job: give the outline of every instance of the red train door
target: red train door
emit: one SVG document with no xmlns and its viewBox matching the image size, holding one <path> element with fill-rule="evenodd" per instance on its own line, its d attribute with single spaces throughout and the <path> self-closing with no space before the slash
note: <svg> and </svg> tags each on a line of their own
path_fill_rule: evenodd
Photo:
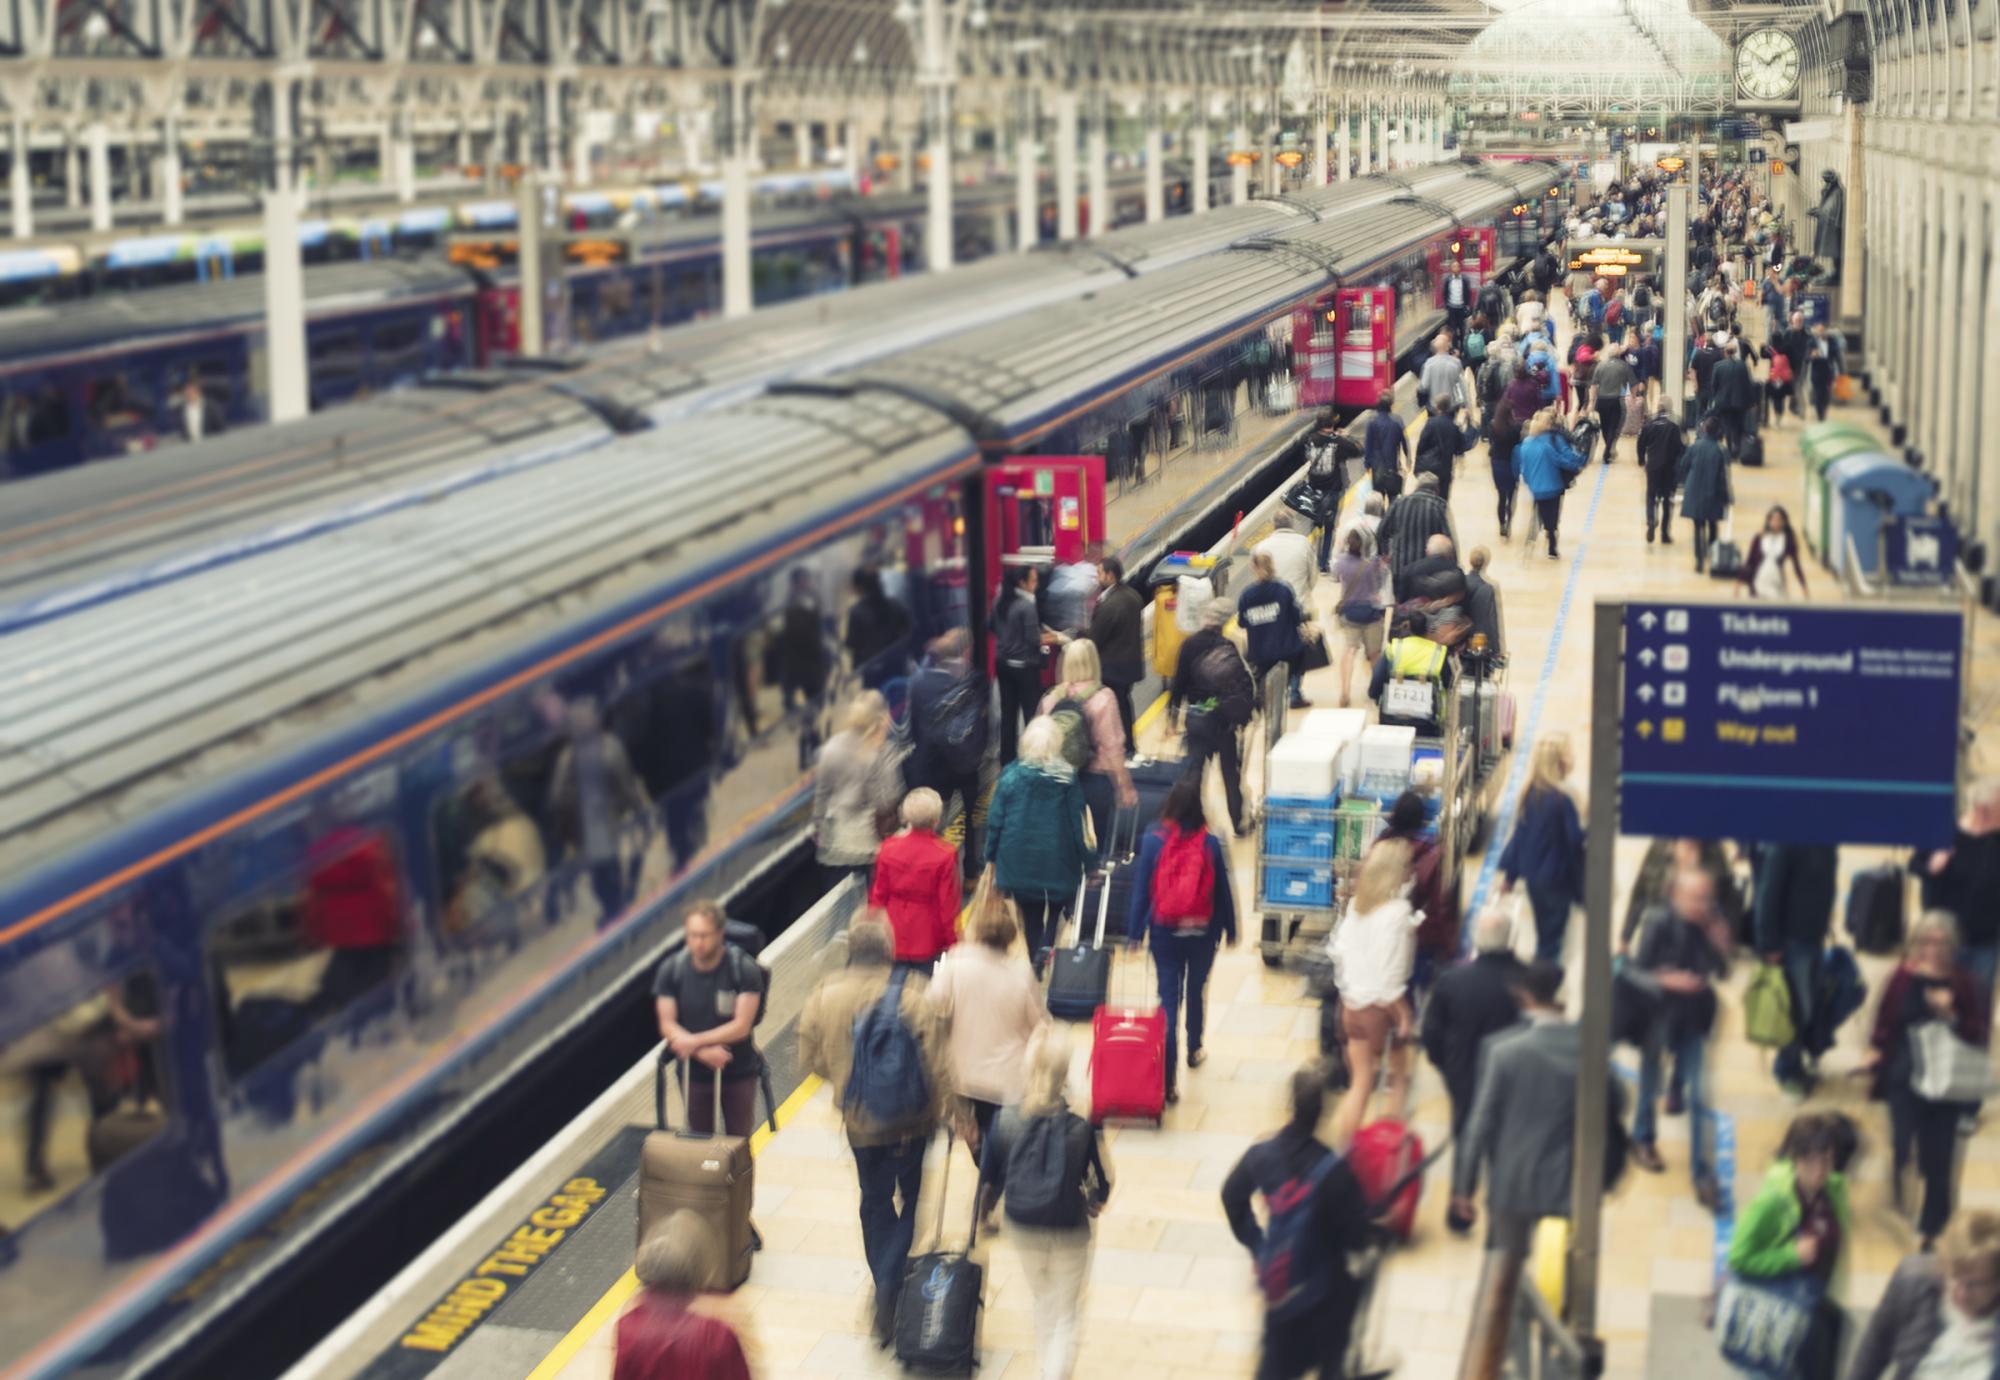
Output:
<svg viewBox="0 0 2000 1380">
<path fill-rule="evenodd" d="M 1319 407 L 1336 402 L 1336 381 L 1340 341 L 1340 314 L 1336 306 L 1336 295 L 1330 294 L 1294 311 L 1293 318 L 1294 378 L 1298 391 L 1298 403 L 1301 408 Z"/>
<path fill-rule="evenodd" d="M 1395 293 L 1389 287 L 1340 288 L 1334 295 L 1337 358 L 1334 399 L 1339 405 L 1363 408 L 1374 405 L 1380 393 L 1392 387 L 1395 361 Z"/>
<path fill-rule="evenodd" d="M 988 604 L 997 594 L 1005 568 L 1030 563 L 1044 569 L 1083 561 L 1088 547 L 1106 538 L 1104 457 L 1095 455 L 1007 457 L 983 470 L 983 602 Z"/>
</svg>

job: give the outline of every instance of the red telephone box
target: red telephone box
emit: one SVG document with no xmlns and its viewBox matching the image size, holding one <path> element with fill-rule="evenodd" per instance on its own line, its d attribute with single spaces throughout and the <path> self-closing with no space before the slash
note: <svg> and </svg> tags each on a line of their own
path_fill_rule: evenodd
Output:
<svg viewBox="0 0 2000 1380">
<path fill-rule="evenodd" d="M 1025 562 L 1043 566 L 1072 564 L 1082 560 L 1089 545 L 1106 540 L 1104 457 L 1096 455 L 1008 457 L 984 469 L 984 600 L 990 601 L 998 591 L 1005 567 Z"/>
<path fill-rule="evenodd" d="M 1337 405 L 1364 408 L 1373 406 L 1381 393 L 1393 386 L 1395 362 L 1395 292 L 1388 286 L 1342 288 L 1333 293 L 1330 325 L 1334 336 L 1333 400 Z"/>
</svg>

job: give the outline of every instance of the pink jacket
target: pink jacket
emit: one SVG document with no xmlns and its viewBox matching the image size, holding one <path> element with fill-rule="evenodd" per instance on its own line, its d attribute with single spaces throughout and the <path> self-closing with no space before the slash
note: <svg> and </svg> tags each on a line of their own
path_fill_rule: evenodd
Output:
<svg viewBox="0 0 2000 1380">
<path fill-rule="evenodd" d="M 1043 697 L 1037 712 L 1047 716 L 1061 700 L 1073 697 L 1082 699 L 1086 719 L 1090 724 L 1093 753 L 1087 770 L 1110 776 L 1122 794 L 1129 789 L 1129 773 L 1126 767 L 1125 736 L 1115 694 L 1108 686 L 1099 685 L 1095 691 L 1085 696 L 1079 693 L 1089 688 L 1083 684 L 1060 682 Z"/>
</svg>

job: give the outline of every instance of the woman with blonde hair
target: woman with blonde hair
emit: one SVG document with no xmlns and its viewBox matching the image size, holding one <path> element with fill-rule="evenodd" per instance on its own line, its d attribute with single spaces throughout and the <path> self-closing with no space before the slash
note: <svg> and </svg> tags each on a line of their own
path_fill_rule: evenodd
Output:
<svg viewBox="0 0 2000 1380">
<path fill-rule="evenodd" d="M 1372 847 L 1362 862 L 1348 908 L 1329 941 L 1342 1001 L 1342 1027 L 1352 1079 L 1336 1114 L 1332 1135 L 1336 1146 L 1348 1145 L 1360 1127 L 1376 1083 L 1378 1068 L 1386 1056 L 1390 1070 L 1390 1119 L 1401 1119 L 1407 1102 L 1413 1018 L 1407 994 L 1415 957 L 1416 931 L 1425 918 L 1407 899 L 1412 852 L 1407 841 L 1386 838 Z"/>
<path fill-rule="evenodd" d="M 900 762 L 888 744 L 893 721 L 886 700 L 879 691 L 867 690 L 857 695 L 842 711 L 839 729 L 822 747 L 815 775 L 813 827 L 817 858 L 829 889 L 849 874 L 869 874 L 881 841 L 878 818 L 897 804 L 901 795 Z"/>
<path fill-rule="evenodd" d="M 964 938 L 939 959 L 926 998 L 948 1024 L 948 1054 L 955 1088 L 970 1103 L 975 1130 L 967 1142 L 976 1164 L 1000 1107 L 1019 1101 L 1024 1092 L 1030 1040 L 1050 1019 L 1030 962 L 1012 952 L 1019 930 L 1010 903 L 995 891 L 983 891 L 970 912 Z"/>
<path fill-rule="evenodd" d="M 1519 800 L 1515 826 L 1499 861 L 1502 894 L 1508 893 L 1516 882 L 1525 883 L 1536 926 L 1538 961 L 1561 962 L 1570 912 L 1583 898 L 1586 839 L 1576 803 L 1565 784 L 1574 764 L 1568 736 L 1560 732 L 1544 735 L 1534 744 L 1529 779 Z"/>
<path fill-rule="evenodd" d="M 1092 1222 L 1107 1202 L 1112 1185 L 1096 1129 L 1068 1105 L 1067 1090 L 1072 1051 L 1066 1032 L 1052 1024 L 1041 1028 L 1028 1045 L 1023 1098 L 996 1117 L 982 1157 L 979 1203 L 988 1212 L 996 1198 L 1004 1203 L 1009 1229 L 1033 1298 L 1037 1350 L 1042 1380 L 1065 1380 L 1073 1374 L 1092 1252 Z"/>
<path fill-rule="evenodd" d="M 989 861 L 998 888 L 1017 905 L 1029 956 L 1038 974 L 1044 967 L 1049 949 L 1058 943 L 1063 914 L 1076 897 L 1086 868 L 1096 866 L 1098 852 L 1087 843 L 1084 826 L 1084 798 L 1074 770 L 1062 754 L 1062 729 L 1049 717 L 1037 717 L 1020 733 L 1018 758 L 1003 769 L 988 806 L 984 855 Z"/>
<path fill-rule="evenodd" d="M 1087 638 L 1073 640 L 1063 649 L 1060 680 L 1043 697 L 1036 713 L 1052 718 L 1063 731 L 1065 756 L 1078 775 L 1079 784 L 1101 845 L 1108 843 L 1114 803 L 1128 808 L 1138 803 L 1126 763 L 1124 730 L 1115 692 L 1103 682 L 1100 657 L 1096 645 Z"/>
<path fill-rule="evenodd" d="M 1547 535 L 1547 553 L 1550 560 L 1558 559 L 1557 540 L 1563 494 L 1585 462 L 1559 427 L 1557 408 L 1549 407 L 1535 413 L 1527 429 L 1527 435 L 1516 451 L 1516 468 L 1534 500 L 1536 520 Z"/>
</svg>

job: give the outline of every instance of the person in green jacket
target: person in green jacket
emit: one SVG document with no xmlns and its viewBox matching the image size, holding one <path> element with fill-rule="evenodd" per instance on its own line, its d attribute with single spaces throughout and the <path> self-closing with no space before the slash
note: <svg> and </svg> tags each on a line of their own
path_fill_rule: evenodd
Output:
<svg viewBox="0 0 2000 1380">
<path fill-rule="evenodd" d="M 1086 844 L 1083 795 L 1076 773 L 1062 753 L 1063 731 L 1052 718 L 1043 715 L 1030 722 L 1021 734 L 1018 758 L 1002 771 L 987 811 L 986 855 L 994 869 L 994 884 L 1014 902 L 1020 914 L 1025 940 L 1039 979 L 1044 968 L 1048 949 L 1058 941 L 1063 914 L 1072 904 L 1086 870 L 1097 865 L 1097 850 Z"/>
<path fill-rule="evenodd" d="M 1831 1279 L 1851 1229 L 1850 1201 L 1844 1169 L 1858 1147 L 1853 1122 L 1839 1113 L 1803 1115 L 1792 1122 L 1758 1193 L 1738 1218 L 1726 1261 L 1731 1272 L 1744 1279 L 1771 1280 L 1811 1272 L 1824 1288 Z M 1840 1308 L 1822 1294 L 1811 1328 L 1790 1373 L 1799 1380 L 1832 1377 L 1839 1346 Z"/>
</svg>

